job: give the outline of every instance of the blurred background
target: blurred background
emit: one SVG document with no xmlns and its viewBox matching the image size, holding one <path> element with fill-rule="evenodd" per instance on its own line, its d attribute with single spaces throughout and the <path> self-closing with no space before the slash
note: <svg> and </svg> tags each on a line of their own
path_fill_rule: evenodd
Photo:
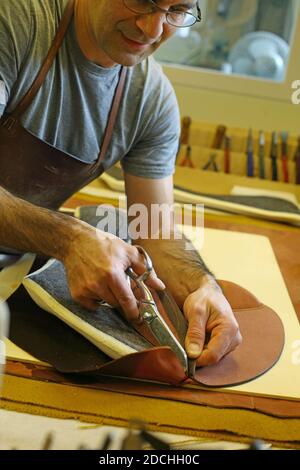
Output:
<svg viewBox="0 0 300 470">
<path fill-rule="evenodd" d="M 226 74 L 236 74 L 260 77 L 282 82 L 285 76 L 289 55 L 290 45 L 295 22 L 298 0 L 200 0 L 203 19 L 201 23 L 196 23 L 195 27 L 179 29 L 175 36 L 158 50 L 156 54 L 157 60 L 166 63 L 178 64 L 220 71 Z"/>
</svg>

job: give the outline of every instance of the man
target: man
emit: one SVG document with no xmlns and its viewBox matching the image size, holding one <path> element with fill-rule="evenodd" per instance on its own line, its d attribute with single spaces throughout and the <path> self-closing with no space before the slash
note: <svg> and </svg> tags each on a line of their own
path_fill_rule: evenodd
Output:
<svg viewBox="0 0 300 470">
<path fill-rule="evenodd" d="M 139 274 L 144 271 L 143 257 L 136 248 L 111 235 L 96 230 L 80 221 L 73 220 L 54 210 L 75 191 L 120 159 L 124 170 L 128 206 L 138 203 L 147 207 L 150 213 L 152 204 L 173 204 L 172 176 L 179 133 L 179 116 L 174 92 L 159 68 L 149 56 L 181 26 L 195 22 L 200 11 L 196 0 L 74 0 L 0 0 L 0 79 L 1 87 L 0 112 L 4 113 L 0 125 L 0 206 L 1 210 L 0 245 L 17 250 L 34 252 L 57 258 L 64 263 L 73 298 L 89 309 L 96 309 L 99 299 L 121 307 L 129 321 L 138 321 L 137 301 L 126 279 L 125 270 L 130 266 Z M 231 309 L 216 282 L 195 251 L 186 252 L 183 240 L 138 240 L 151 256 L 158 275 L 154 273 L 147 282 L 149 286 L 162 290 L 166 284 L 183 310 L 189 323 L 186 341 L 188 356 L 196 359 L 199 366 L 214 364 L 241 342 L 239 330 Z M 45 73 L 40 69 L 60 22 L 58 45 L 45 62 Z M 118 84 L 125 80 L 121 103 L 118 105 Z M 113 101 L 117 110 L 117 118 L 111 110 Z M 210 335 L 209 343 L 204 347 L 206 332 Z M 164 224 L 171 225 L 171 212 Z M 38 84 L 31 85 L 39 71 Z M 61 23 L 64 10 L 68 18 Z M 108 128 L 113 129 L 110 143 Z M 124 69 L 126 65 L 127 75 L 124 80 Z"/>
</svg>

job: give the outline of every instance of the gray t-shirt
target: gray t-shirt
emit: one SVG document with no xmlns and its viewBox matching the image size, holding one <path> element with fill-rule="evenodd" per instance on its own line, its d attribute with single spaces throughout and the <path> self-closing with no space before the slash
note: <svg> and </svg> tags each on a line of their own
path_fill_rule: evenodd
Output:
<svg viewBox="0 0 300 470">
<path fill-rule="evenodd" d="M 81 51 L 77 41 L 73 19 L 58 55 L 34 101 L 21 118 L 22 125 L 31 133 L 54 147 L 63 151 L 72 157 L 87 162 L 94 162 L 98 156 L 120 70 L 120 65 L 110 68 L 103 68 L 87 60 Z M 134 175 L 150 178 L 163 178 L 173 173 L 175 156 L 177 151 L 180 126 L 178 107 L 174 91 L 158 64 L 151 57 L 139 64 L 129 68 L 125 88 L 114 131 L 112 143 L 107 153 L 104 165 L 106 170 L 120 159 L 125 171 Z M 6 111 L 12 111 L 29 88 L 39 70 L 50 47 L 66 4 L 68 0 L 0 0 L 0 117 Z"/>
</svg>

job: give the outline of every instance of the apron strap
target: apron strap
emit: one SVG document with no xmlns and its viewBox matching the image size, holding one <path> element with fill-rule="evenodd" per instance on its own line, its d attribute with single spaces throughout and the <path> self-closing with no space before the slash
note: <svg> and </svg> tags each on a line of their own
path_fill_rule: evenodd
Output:
<svg viewBox="0 0 300 470">
<path fill-rule="evenodd" d="M 103 140 L 101 148 L 97 162 L 92 167 L 93 171 L 96 171 L 101 165 L 107 152 L 109 146 L 111 141 L 113 132 L 123 92 L 127 73 L 127 68 L 122 66 L 120 73 L 119 82 L 115 94 L 109 116 L 107 125 L 105 131 Z"/>
<path fill-rule="evenodd" d="M 29 106 L 39 90 L 46 76 L 52 65 L 56 55 L 63 41 L 66 32 L 70 23 L 74 10 L 74 6 L 75 0 L 69 0 L 58 29 L 50 49 L 46 58 L 39 72 L 30 88 L 14 110 L 9 116 L 17 120 Z"/>
<path fill-rule="evenodd" d="M 31 103 L 39 90 L 46 76 L 50 69 L 62 43 L 74 12 L 74 8 L 75 0 L 69 0 L 65 10 L 55 37 L 43 64 L 30 88 L 21 100 L 13 112 L 7 114 L 2 125 L 9 128 L 13 127 Z M 104 159 L 112 138 L 112 135 L 122 96 L 127 72 L 127 68 L 121 66 L 119 80 L 109 115 L 107 126 L 105 130 L 102 146 L 97 161 L 91 167 L 90 173 L 96 172 L 101 167 L 101 163 Z"/>
</svg>

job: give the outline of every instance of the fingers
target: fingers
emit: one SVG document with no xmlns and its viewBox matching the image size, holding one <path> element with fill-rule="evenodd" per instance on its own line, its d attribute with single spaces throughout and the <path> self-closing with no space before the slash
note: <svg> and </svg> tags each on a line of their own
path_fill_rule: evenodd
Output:
<svg viewBox="0 0 300 470">
<path fill-rule="evenodd" d="M 97 292 L 93 291 L 85 291 L 84 294 L 79 295 L 73 294 L 72 296 L 76 302 L 80 303 L 81 305 L 89 310 L 94 311 L 104 302 L 113 307 L 117 307 L 118 303 L 116 299 L 113 295 L 108 289 L 105 292 L 102 288 L 100 293 L 100 289 L 97 296 Z"/>
<path fill-rule="evenodd" d="M 120 273 L 120 275 L 113 278 L 110 284 L 111 289 L 118 302 L 128 321 L 133 322 L 137 321 L 139 317 L 139 312 L 137 300 L 130 286 L 127 282 L 126 278 L 125 273 Z"/>
<path fill-rule="evenodd" d="M 137 275 L 143 274 L 146 269 L 145 257 L 137 248 L 126 243 L 116 238 L 112 240 L 104 240 L 101 248 L 103 252 L 87 258 L 83 257 L 79 257 L 79 266 L 77 263 L 74 271 L 74 260 L 67 267 L 70 290 L 73 298 L 87 309 L 92 310 L 96 310 L 99 305 L 99 300 L 103 300 L 110 305 L 116 307 L 120 307 L 126 318 L 131 322 L 136 322 L 139 318 L 138 301 L 129 283 L 125 272 L 128 267 L 131 267 Z M 157 278 L 156 273 L 151 271 L 147 280 L 148 286 L 157 289 L 165 289 L 164 284 Z"/>
<path fill-rule="evenodd" d="M 242 339 L 239 330 L 235 331 L 234 327 L 224 330 L 221 326 L 219 332 L 217 328 L 213 332 L 210 340 L 197 361 L 197 366 L 200 367 L 213 365 L 217 363 L 224 357 L 235 349 L 240 344 Z"/>
<path fill-rule="evenodd" d="M 200 292 L 196 291 L 187 298 L 184 307 L 184 311 L 189 323 L 185 343 L 188 356 L 193 359 L 197 359 L 197 366 L 209 366 L 218 363 L 223 357 L 231 352 L 241 343 L 242 339 L 237 322 L 230 306 L 221 292 L 211 292 L 208 297 L 203 297 Z M 204 344 L 207 332 L 210 337 L 208 343 Z"/>
<path fill-rule="evenodd" d="M 134 248 L 134 252 L 131 259 L 131 265 L 132 269 L 137 273 L 135 274 L 142 275 L 146 270 L 146 262 L 144 254 L 139 251 L 136 247 L 132 247 Z M 146 281 L 144 282 L 146 283 L 148 287 L 159 290 L 164 290 L 166 287 L 164 283 L 158 277 L 153 267 Z"/>
<path fill-rule="evenodd" d="M 90 293 L 91 298 L 87 299 L 86 297 L 81 298 L 79 302 L 86 306 L 88 305 L 98 308 L 100 299 L 113 307 L 120 307 L 127 320 L 131 322 L 136 321 L 139 317 L 138 302 L 130 285 L 127 281 L 127 278 L 124 271 L 121 270 L 117 271 L 112 271 L 107 274 L 104 285 L 99 285 L 98 288 L 94 288 Z"/>
<path fill-rule="evenodd" d="M 129 322 L 135 322 L 140 319 L 137 297 L 140 295 L 135 296 L 136 293 L 128 282 L 124 271 L 122 269 L 110 277 L 109 286 L 113 294 Z M 129 265 L 137 275 L 141 275 L 145 272 L 146 268 L 145 256 L 135 247 L 128 245 L 129 251 Z M 160 290 L 165 289 L 165 285 L 157 276 L 153 268 L 146 281 L 147 286 Z"/>
<path fill-rule="evenodd" d="M 205 338 L 205 329 L 206 323 L 204 318 L 199 313 L 195 312 L 194 314 L 190 315 L 190 320 L 188 325 L 188 329 L 185 342 L 185 347 L 189 357 L 192 359 L 198 358 L 202 352 L 204 346 Z"/>
<path fill-rule="evenodd" d="M 131 288 L 128 284 L 124 275 L 124 281 L 118 277 L 114 277 L 110 284 L 110 288 L 103 289 L 103 287 L 97 291 L 96 289 L 88 295 L 73 296 L 76 301 L 89 310 L 95 311 L 100 306 L 99 301 L 103 301 L 113 307 L 117 307 L 120 306 L 126 318 L 130 321 L 137 321 L 139 317 L 139 313 L 137 301 Z"/>
<path fill-rule="evenodd" d="M 75 300 L 82 305 L 82 306 L 88 310 L 93 311 L 94 311 L 99 307 L 99 303 L 96 301 L 92 299 L 85 297 L 81 297 Z"/>
<path fill-rule="evenodd" d="M 153 270 L 146 282 L 147 286 L 157 290 L 164 290 L 166 287 L 164 283 L 158 278 L 154 270 Z"/>
</svg>

